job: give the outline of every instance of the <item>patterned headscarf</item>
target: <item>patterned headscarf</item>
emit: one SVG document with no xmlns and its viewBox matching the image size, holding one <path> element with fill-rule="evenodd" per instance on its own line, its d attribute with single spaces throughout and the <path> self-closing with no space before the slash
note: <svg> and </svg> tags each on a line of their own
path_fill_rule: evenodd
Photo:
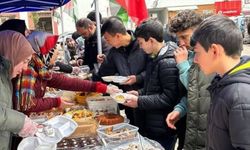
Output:
<svg viewBox="0 0 250 150">
<path fill-rule="evenodd" d="M 28 39 L 36 53 L 32 57 L 32 59 L 27 70 L 24 70 L 18 80 L 16 89 L 17 103 L 17 109 L 21 111 L 25 111 L 33 106 L 33 104 L 34 104 L 32 100 L 35 96 L 34 87 L 37 78 L 41 79 L 42 80 L 50 80 L 52 76 L 49 70 L 48 69 L 49 61 L 53 54 L 53 49 L 56 44 L 58 37 L 57 35 L 53 35 L 45 32 L 33 31 L 28 37 Z"/>
<path fill-rule="evenodd" d="M 50 61 L 50 59 L 53 55 L 54 49 L 53 49 L 55 46 L 58 39 L 58 35 L 54 35 L 49 33 L 38 31 L 33 31 L 28 37 L 28 39 L 31 44 L 33 48 L 37 54 L 41 59 L 44 63 L 44 64 L 48 66 Z"/>
</svg>

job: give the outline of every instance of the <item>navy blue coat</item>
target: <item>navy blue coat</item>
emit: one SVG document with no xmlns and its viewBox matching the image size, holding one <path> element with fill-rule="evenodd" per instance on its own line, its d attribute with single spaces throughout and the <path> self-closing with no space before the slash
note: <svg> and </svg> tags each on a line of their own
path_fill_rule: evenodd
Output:
<svg viewBox="0 0 250 150">
<path fill-rule="evenodd" d="M 250 150 L 250 57 L 245 57 L 241 59 L 241 63 L 234 68 L 234 69 L 240 66 L 244 68 L 242 68 L 233 73 L 230 71 L 222 77 L 216 76 L 208 89 L 211 95 L 211 101 L 210 108 L 208 116 L 207 139 L 207 149 L 212 150 L 232 150 L 236 149 L 243 150 Z M 247 62 L 249 63 L 243 67 Z"/>
</svg>

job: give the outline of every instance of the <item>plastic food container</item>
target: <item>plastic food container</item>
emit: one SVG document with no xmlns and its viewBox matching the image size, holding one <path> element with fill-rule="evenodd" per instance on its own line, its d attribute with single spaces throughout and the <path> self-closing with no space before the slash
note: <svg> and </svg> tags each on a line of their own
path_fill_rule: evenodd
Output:
<svg viewBox="0 0 250 150">
<path fill-rule="evenodd" d="M 38 137 L 26 137 L 28 138 L 24 138 L 18 146 L 17 150 L 56 150 L 56 144 L 46 144 L 41 142 Z"/>
<path fill-rule="evenodd" d="M 157 142 L 141 136 L 139 134 L 138 138 L 132 139 L 116 144 L 114 144 L 106 146 L 106 149 L 109 150 L 166 150 Z"/>
<path fill-rule="evenodd" d="M 44 132 L 37 132 L 36 135 L 38 137 L 44 142 L 47 143 L 55 144 L 62 140 L 65 137 L 67 137 L 71 135 L 75 130 L 78 126 L 76 122 L 73 120 L 65 116 L 57 116 L 45 122 L 44 123 L 45 126 L 49 126 L 54 129 L 54 134 L 56 135 L 50 136 Z"/>
<path fill-rule="evenodd" d="M 90 109 L 88 110 L 94 111 L 97 116 L 100 115 L 107 113 L 113 113 L 117 114 L 117 109 L 118 107 L 116 102 L 109 96 L 101 96 L 97 97 L 89 97 L 86 99 L 88 108 Z"/>
<path fill-rule="evenodd" d="M 120 123 L 115 125 L 102 127 L 98 129 L 97 128 L 97 132 L 100 138 L 101 138 L 105 145 L 109 144 L 113 143 L 111 144 L 119 143 L 123 141 L 127 141 L 127 140 L 136 138 L 138 135 L 138 127 L 130 125 L 131 124 L 124 123 Z"/>
</svg>

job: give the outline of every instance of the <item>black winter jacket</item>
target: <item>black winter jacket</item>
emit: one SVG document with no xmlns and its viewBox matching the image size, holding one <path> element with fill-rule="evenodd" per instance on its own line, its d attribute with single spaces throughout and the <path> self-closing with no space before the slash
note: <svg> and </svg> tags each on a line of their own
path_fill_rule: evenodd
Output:
<svg viewBox="0 0 250 150">
<path fill-rule="evenodd" d="M 161 49 L 161 50 L 156 58 L 151 59 L 147 66 L 146 73 L 146 77 L 144 82 L 144 86 L 143 90 L 139 92 L 140 94 L 138 101 L 138 108 L 145 111 L 145 129 L 148 137 L 152 138 L 157 137 L 161 137 L 168 135 L 172 135 L 176 132 L 168 127 L 165 120 L 168 114 L 173 110 L 174 106 L 178 103 L 180 99 L 185 93 L 181 93 L 181 89 L 184 89 L 179 80 L 179 74 L 178 70 L 176 66 L 176 62 L 174 57 L 173 52 L 176 48 L 175 45 L 173 46 L 174 43 L 170 44 L 165 47 Z"/>
<path fill-rule="evenodd" d="M 207 135 L 208 135 L 207 142 L 207 150 L 232 150 L 236 149 L 243 150 L 250 150 L 250 94 L 250 57 L 242 57 L 240 64 L 235 67 L 227 73 L 222 77 L 216 76 L 208 89 L 211 95 L 211 103 L 209 112 L 208 116 L 208 120 Z"/>
<path fill-rule="evenodd" d="M 106 58 L 104 62 L 101 66 L 99 70 L 98 75 L 100 77 L 111 75 L 118 75 L 123 76 L 136 75 L 137 81 L 137 83 L 133 85 L 126 85 L 119 87 L 121 88 L 125 91 L 132 90 L 136 90 L 143 87 L 143 82 L 145 75 L 145 70 L 146 66 L 147 56 L 141 48 L 139 48 L 139 45 L 136 39 L 135 39 L 126 47 L 114 48 L 114 47 L 110 49 L 109 53 Z"/>
<path fill-rule="evenodd" d="M 83 61 L 84 60 L 83 64 L 86 65 L 87 65 L 91 68 L 89 69 L 92 70 L 94 69 L 94 64 L 97 63 L 97 56 L 98 52 L 97 43 L 97 38 L 96 33 L 88 39 L 85 39 L 85 44 L 84 57 Z M 107 44 L 104 38 L 101 38 L 102 49 L 102 53 L 107 54 L 109 50 L 111 47 L 111 46 Z"/>
</svg>

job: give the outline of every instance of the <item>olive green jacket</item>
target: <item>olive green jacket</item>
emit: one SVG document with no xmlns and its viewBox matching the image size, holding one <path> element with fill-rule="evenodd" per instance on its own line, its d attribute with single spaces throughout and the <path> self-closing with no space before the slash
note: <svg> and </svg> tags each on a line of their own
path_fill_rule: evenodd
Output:
<svg viewBox="0 0 250 150">
<path fill-rule="evenodd" d="M 0 150 L 9 150 L 10 148 L 10 142 L 11 144 L 10 137 L 11 133 L 18 133 L 21 129 L 22 128 L 24 123 L 25 115 L 16 111 L 12 109 L 12 86 L 10 78 L 9 69 L 10 71 L 10 65 L 8 61 L 2 57 L 0 55 Z"/>
<path fill-rule="evenodd" d="M 215 75 L 207 77 L 206 77 L 202 71 L 200 70 L 199 66 L 193 63 L 189 71 L 188 95 L 188 100 L 187 125 L 185 143 L 185 150 L 198 150 L 205 149 L 206 143 L 206 136 L 207 118 L 207 114 L 209 109 L 210 103 L 210 95 L 207 89 L 207 88 L 210 84 L 214 76 Z"/>
</svg>

